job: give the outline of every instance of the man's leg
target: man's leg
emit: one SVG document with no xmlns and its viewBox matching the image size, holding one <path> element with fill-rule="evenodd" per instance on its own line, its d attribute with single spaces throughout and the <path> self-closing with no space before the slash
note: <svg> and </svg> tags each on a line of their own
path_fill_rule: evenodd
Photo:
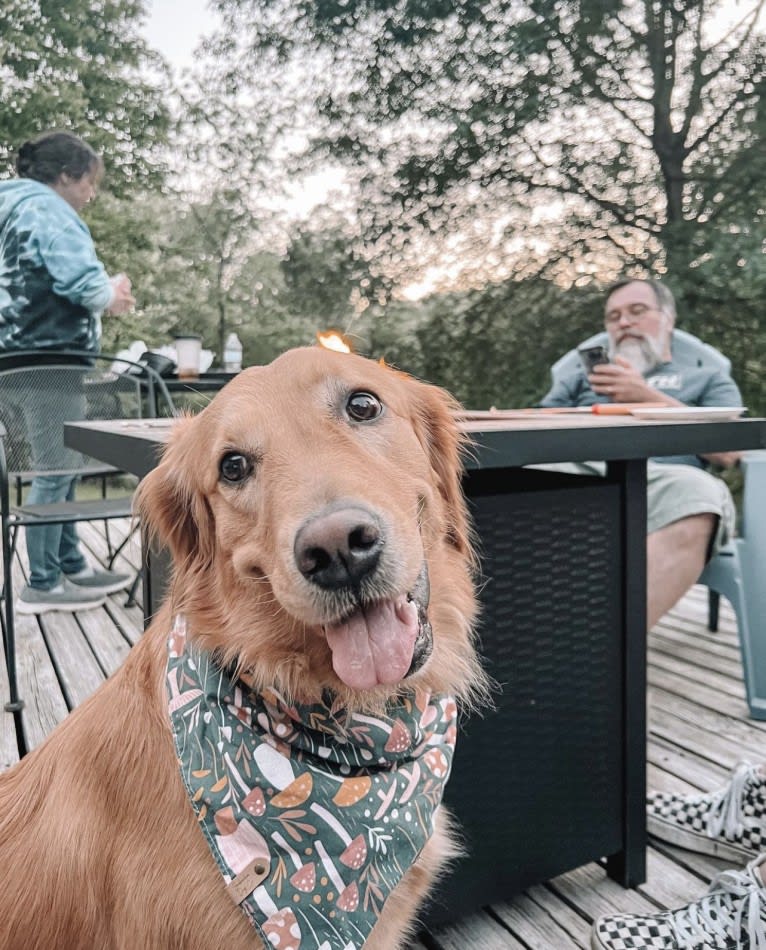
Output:
<svg viewBox="0 0 766 950">
<path fill-rule="evenodd" d="M 647 464 L 647 618 L 649 630 L 675 604 L 698 579 L 707 561 L 734 533 L 735 509 L 731 495 L 724 481 L 701 469 L 686 465 L 661 463 L 651 460 Z"/>
<path fill-rule="evenodd" d="M 647 465 L 647 616 L 648 629 L 652 628 L 698 579 L 708 559 L 733 534 L 735 519 L 734 503 L 725 482 L 703 470 L 684 464 L 670 464 L 648 460 Z M 584 462 L 529 466 L 533 468 L 588 475 L 604 475 L 606 467 L 603 462 Z"/>
<path fill-rule="evenodd" d="M 698 579 L 705 565 L 712 537 L 717 525 L 718 517 L 710 513 L 702 513 L 675 521 L 647 535 L 647 622 L 650 630 L 675 604 Z"/>
</svg>

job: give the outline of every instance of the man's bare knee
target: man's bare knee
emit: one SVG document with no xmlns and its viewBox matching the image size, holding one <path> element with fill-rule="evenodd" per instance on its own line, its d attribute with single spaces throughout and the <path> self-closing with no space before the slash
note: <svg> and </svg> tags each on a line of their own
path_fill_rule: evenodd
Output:
<svg viewBox="0 0 766 950">
<path fill-rule="evenodd" d="M 648 545 L 654 547 L 671 548 L 675 550 L 684 550 L 695 549 L 701 546 L 703 558 L 705 557 L 718 519 L 713 513 L 705 512 L 683 518 L 666 525 L 647 536 Z"/>
<path fill-rule="evenodd" d="M 650 628 L 670 609 L 696 581 L 704 568 L 711 540 L 717 524 L 717 516 L 711 513 L 700 513 L 668 524 L 647 536 L 647 620 Z"/>
</svg>

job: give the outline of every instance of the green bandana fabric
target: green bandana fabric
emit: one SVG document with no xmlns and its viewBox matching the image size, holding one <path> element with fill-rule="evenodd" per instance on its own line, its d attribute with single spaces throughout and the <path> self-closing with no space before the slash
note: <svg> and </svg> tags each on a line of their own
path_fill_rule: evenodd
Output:
<svg viewBox="0 0 766 950">
<path fill-rule="evenodd" d="M 200 826 L 235 903 L 240 905 L 267 945 L 282 950 L 356 950 L 364 945 L 389 895 L 432 835 L 433 821 L 450 771 L 456 735 L 457 706 L 453 698 L 412 691 L 389 704 L 383 717 L 348 712 L 326 697 L 327 704 L 290 705 L 274 689 L 255 694 L 242 679 L 234 680 L 216 665 L 214 657 L 187 642 L 185 619 L 178 616 L 169 639 L 167 673 L 168 711 L 183 780 Z"/>
</svg>

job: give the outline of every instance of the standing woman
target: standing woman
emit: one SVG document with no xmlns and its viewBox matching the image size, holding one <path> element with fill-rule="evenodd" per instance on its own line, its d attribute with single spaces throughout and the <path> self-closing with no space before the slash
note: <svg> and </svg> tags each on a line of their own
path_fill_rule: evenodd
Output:
<svg viewBox="0 0 766 950">
<path fill-rule="evenodd" d="M 0 182 L 0 369 L 54 360 L 45 351 L 68 350 L 99 352 L 102 313 L 123 314 L 135 305 L 130 282 L 124 274 L 110 278 L 96 254 L 90 232 L 78 213 L 96 194 L 103 172 L 103 161 L 87 143 L 69 132 L 52 130 L 24 143 L 19 150 L 16 165 L 19 179 Z M 82 553 L 74 524 L 27 528 L 30 581 L 20 594 L 16 609 L 22 613 L 40 613 L 52 610 L 74 611 L 102 605 L 107 594 L 126 587 L 129 577 L 89 567 Z M 45 460 L 45 468 L 68 466 L 51 464 L 51 445 L 63 443 L 63 421 L 84 417 L 84 398 L 81 393 L 71 395 L 52 389 L 34 411 L 20 403 L 17 409 L 25 414 L 34 462 Z M 40 475 L 31 482 L 29 503 L 48 503 L 74 499 L 75 475 Z"/>
</svg>

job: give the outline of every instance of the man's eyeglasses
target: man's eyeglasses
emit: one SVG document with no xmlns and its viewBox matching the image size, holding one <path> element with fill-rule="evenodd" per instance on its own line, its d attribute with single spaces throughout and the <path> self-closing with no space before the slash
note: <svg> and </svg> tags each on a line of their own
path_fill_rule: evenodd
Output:
<svg viewBox="0 0 766 950">
<path fill-rule="evenodd" d="M 660 313 L 661 311 L 655 307 L 650 307 L 644 304 L 636 304 L 630 306 L 626 312 L 618 311 L 610 311 L 605 316 L 605 322 L 607 326 L 612 326 L 616 325 L 622 320 L 626 320 L 632 324 L 639 323 L 648 313 Z"/>
</svg>

